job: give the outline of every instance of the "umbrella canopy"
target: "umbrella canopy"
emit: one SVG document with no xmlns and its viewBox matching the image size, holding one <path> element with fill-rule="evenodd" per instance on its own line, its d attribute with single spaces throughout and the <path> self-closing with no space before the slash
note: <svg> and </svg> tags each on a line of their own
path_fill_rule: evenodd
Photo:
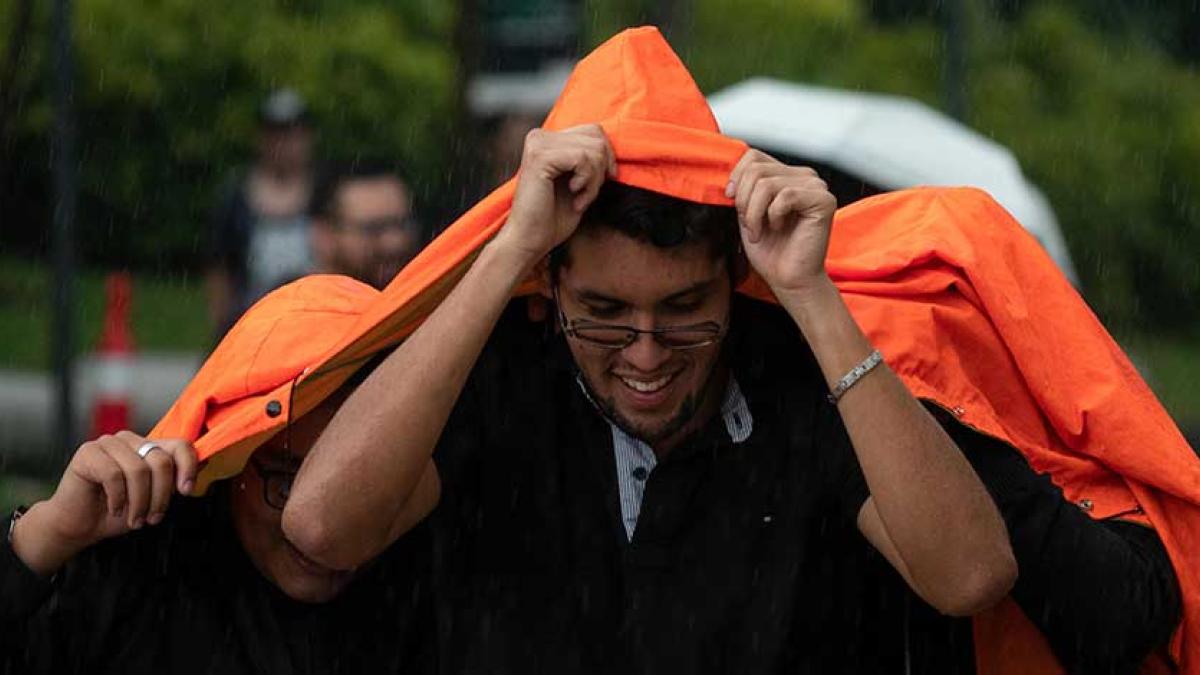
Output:
<svg viewBox="0 0 1200 675">
<path fill-rule="evenodd" d="M 1056 218 L 1043 193 L 1026 179 L 1011 151 L 953 119 L 917 101 L 903 97 L 811 86 L 766 78 L 753 78 L 710 95 L 708 101 L 722 131 L 769 152 L 783 153 L 832 167 L 885 191 L 924 185 L 943 186 L 973 186 L 986 190 L 1012 214 L 1038 240 L 1070 280 L 1077 284 L 1077 277 Z"/>
</svg>

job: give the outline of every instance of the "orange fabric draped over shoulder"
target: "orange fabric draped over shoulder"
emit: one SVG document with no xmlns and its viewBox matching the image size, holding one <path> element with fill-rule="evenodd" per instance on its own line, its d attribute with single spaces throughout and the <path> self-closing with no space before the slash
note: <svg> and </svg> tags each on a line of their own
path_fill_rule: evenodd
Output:
<svg viewBox="0 0 1200 675">
<path fill-rule="evenodd" d="M 1011 444 L 1095 518 L 1129 517 L 1155 527 L 1167 547 L 1183 588 L 1185 617 L 1171 651 L 1187 674 L 1200 675 L 1200 507 L 1200 462 L 1112 339 L 1032 238 L 988 195 L 973 189 L 916 189 L 872 198 L 840 210 L 835 219 L 827 267 L 860 325 L 915 395 L 943 405 L 965 423 Z M 461 217 L 409 264 L 382 293 L 337 277 L 307 277 L 266 297 L 240 320 L 151 435 L 192 439 L 205 464 L 200 485 L 238 473 L 255 447 L 293 418 L 313 408 L 370 356 L 403 340 L 443 300 L 508 215 L 516 179 L 504 184 Z M 731 206 L 723 192 L 730 172 L 748 146 L 721 134 L 705 100 L 685 68 L 655 28 L 637 28 L 619 33 L 579 63 L 544 126 L 555 131 L 590 122 L 602 125 L 618 159 L 617 181 L 695 202 Z M 1061 672 L 1036 631 L 1011 603 L 975 620 L 979 672 Z M 763 282 L 752 275 L 738 290 L 763 299 L 774 300 Z"/>
<path fill-rule="evenodd" d="M 1183 594 L 1184 619 L 1170 650 L 1183 673 L 1200 673 L 1200 489 L 1200 460 L 1117 344 L 1034 239 L 995 201 L 978 189 L 954 189 L 919 189 L 878 196 L 842 209 L 836 216 L 827 266 L 857 321 L 914 395 L 940 404 L 965 424 L 1017 447 L 1037 472 L 1047 473 L 1068 499 L 1097 519 L 1120 517 L 1152 526 L 1164 541 Z M 994 609 L 976 622 L 976 648 L 980 673 L 1062 673 L 1043 640 L 1014 605 Z"/>
</svg>

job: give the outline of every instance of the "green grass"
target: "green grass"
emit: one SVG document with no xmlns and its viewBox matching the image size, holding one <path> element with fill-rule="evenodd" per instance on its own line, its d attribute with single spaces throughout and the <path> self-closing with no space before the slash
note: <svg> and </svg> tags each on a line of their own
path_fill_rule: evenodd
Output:
<svg viewBox="0 0 1200 675">
<path fill-rule="evenodd" d="M 14 257 L 0 257 L 0 368 L 46 370 L 51 365 L 51 276 L 48 266 Z M 147 350 L 202 351 L 208 347 L 212 330 L 207 315 L 205 295 L 199 279 L 182 276 L 170 278 L 135 275 L 133 284 L 132 315 L 134 338 L 138 348 Z M 75 279 L 77 337 L 75 347 L 77 353 L 85 353 L 94 348 L 101 330 L 104 308 L 104 272 L 84 269 Z"/>
</svg>

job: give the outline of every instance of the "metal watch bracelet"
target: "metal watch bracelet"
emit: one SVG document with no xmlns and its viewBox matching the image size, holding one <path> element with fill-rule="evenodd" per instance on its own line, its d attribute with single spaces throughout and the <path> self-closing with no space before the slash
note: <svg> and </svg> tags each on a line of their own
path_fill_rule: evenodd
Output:
<svg viewBox="0 0 1200 675">
<path fill-rule="evenodd" d="M 853 368 L 837 382 L 827 397 L 831 404 L 836 405 L 849 389 L 856 384 L 859 380 L 882 362 L 882 354 L 876 349 L 861 362 Z"/>
<path fill-rule="evenodd" d="M 12 513 L 9 520 L 9 524 L 7 530 L 7 543 L 11 548 L 16 523 L 28 510 L 28 508 L 24 506 L 18 506 Z"/>
</svg>

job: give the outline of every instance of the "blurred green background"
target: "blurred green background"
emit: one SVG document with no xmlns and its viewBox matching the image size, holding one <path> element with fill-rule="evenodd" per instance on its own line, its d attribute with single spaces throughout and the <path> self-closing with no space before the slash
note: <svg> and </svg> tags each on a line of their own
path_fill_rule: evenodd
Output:
<svg viewBox="0 0 1200 675">
<path fill-rule="evenodd" d="M 81 183 L 78 217 L 80 352 L 90 347 L 99 329 L 103 270 L 131 269 L 135 276 L 135 332 L 141 347 L 202 351 L 210 338 L 200 281 L 209 213 L 217 185 L 252 153 L 256 107 L 267 90 L 287 84 L 308 98 L 324 157 L 386 152 L 403 160 L 415 184 L 417 201 L 436 225 L 449 221 L 469 200 L 459 170 L 478 148 L 457 128 L 463 117 L 464 71 L 474 16 L 497 3 L 483 0 L 376 2 L 361 0 L 193 1 L 77 0 L 74 19 Z M 1013 150 L 1027 176 L 1047 193 L 1061 223 L 1088 302 L 1144 368 L 1167 407 L 1184 425 L 1200 426 L 1200 42 L 1200 9 L 1190 0 L 962 0 L 967 41 L 966 123 Z M 758 74 L 839 87 L 909 95 L 942 109 L 943 3 L 935 0 L 610 0 L 584 0 L 580 53 L 625 26 L 669 17 L 668 35 L 706 92 Z M 48 369 L 49 289 L 47 254 L 51 218 L 49 3 L 17 0 L 0 5 L 0 369 Z"/>
</svg>

